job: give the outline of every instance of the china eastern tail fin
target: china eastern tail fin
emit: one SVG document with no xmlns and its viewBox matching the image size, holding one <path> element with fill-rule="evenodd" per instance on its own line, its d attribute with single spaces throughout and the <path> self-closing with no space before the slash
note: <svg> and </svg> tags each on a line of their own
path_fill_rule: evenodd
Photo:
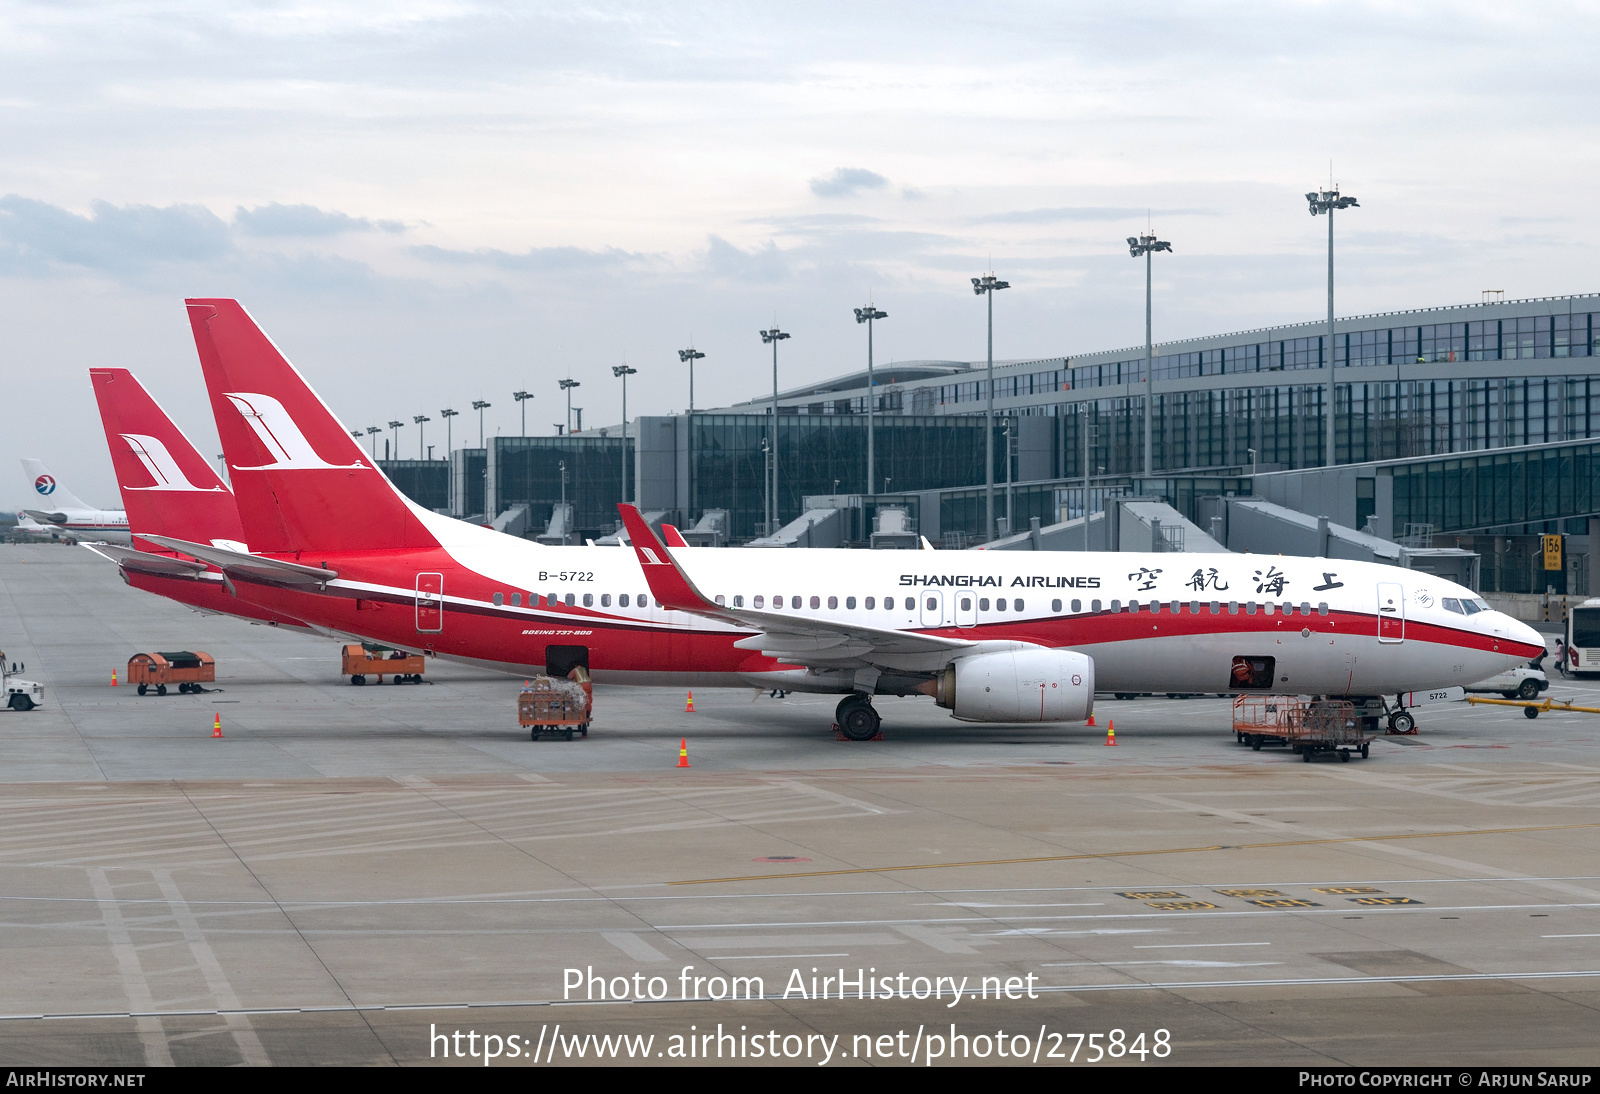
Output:
<svg viewBox="0 0 1600 1094">
<path fill-rule="evenodd" d="M 395 489 L 335 416 L 237 301 L 226 299 L 190 299 L 186 303 L 245 536 L 253 551 L 267 553 L 425 548 L 438 545 L 417 508 Z"/>
<path fill-rule="evenodd" d="M 161 535 L 201 542 L 245 540 L 234 497 L 210 465 L 127 368 L 98 368 L 89 370 L 130 530 L 136 535 Z"/>
<path fill-rule="evenodd" d="M 84 502 L 73 494 L 53 476 L 39 460 L 24 458 L 20 461 L 31 489 L 34 502 L 42 509 L 82 510 L 99 509 Z"/>
</svg>

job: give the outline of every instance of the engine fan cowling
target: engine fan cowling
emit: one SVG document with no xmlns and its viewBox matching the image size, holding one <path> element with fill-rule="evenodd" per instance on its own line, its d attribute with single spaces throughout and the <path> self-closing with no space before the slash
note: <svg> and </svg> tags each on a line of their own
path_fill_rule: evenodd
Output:
<svg viewBox="0 0 1600 1094">
<path fill-rule="evenodd" d="M 938 705 L 952 710 L 955 719 L 978 722 L 1069 722 L 1086 720 L 1092 712 L 1095 683 L 1093 658 L 1075 651 L 1055 649 L 1033 649 L 985 653 L 957 660 L 948 666 L 937 683 L 936 698 Z"/>
</svg>

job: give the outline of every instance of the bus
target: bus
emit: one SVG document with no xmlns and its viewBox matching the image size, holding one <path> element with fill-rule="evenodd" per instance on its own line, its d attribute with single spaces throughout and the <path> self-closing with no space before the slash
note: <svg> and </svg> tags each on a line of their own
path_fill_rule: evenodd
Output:
<svg viewBox="0 0 1600 1094">
<path fill-rule="evenodd" d="M 1600 675 L 1600 598 L 1593 598 L 1574 608 L 1569 612 L 1565 638 L 1567 647 L 1568 671 L 1576 675 Z"/>
</svg>

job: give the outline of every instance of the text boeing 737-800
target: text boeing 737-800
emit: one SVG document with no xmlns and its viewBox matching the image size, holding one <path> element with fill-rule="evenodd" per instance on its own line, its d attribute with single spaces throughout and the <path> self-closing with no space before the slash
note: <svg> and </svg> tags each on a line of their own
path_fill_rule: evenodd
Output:
<svg viewBox="0 0 1600 1094">
<path fill-rule="evenodd" d="M 190 300 L 189 311 L 250 554 L 159 536 L 152 540 L 220 567 L 242 599 L 289 618 L 438 656 L 527 672 L 585 664 L 597 682 L 778 687 L 842 694 L 839 723 L 850 736 L 872 736 L 879 726 L 872 695 L 929 694 L 963 720 L 997 722 L 1080 721 L 1089 715 L 1095 691 L 1258 691 L 1368 697 L 1466 684 L 1534 655 L 1541 647 L 1536 632 L 1483 604 L 1470 590 L 1419 572 L 1348 561 L 1239 555 L 928 552 L 698 550 L 664 545 L 630 506 L 621 507 L 633 548 L 546 548 L 428 512 L 398 493 L 237 301 Z"/>
</svg>

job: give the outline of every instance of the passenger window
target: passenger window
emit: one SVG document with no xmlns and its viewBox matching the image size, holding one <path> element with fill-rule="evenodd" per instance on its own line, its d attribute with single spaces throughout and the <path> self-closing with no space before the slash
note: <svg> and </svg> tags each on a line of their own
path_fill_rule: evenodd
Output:
<svg viewBox="0 0 1600 1094">
<path fill-rule="evenodd" d="M 857 606 L 855 597 L 847 597 L 845 602 L 847 610 L 854 610 Z"/>
<path fill-rule="evenodd" d="M 601 607 L 610 607 L 611 603 L 611 594 L 601 594 Z M 719 604 L 723 601 L 720 595 L 717 599 Z"/>
<path fill-rule="evenodd" d="M 594 594 L 590 593 L 585 593 L 583 596 L 583 606 L 587 608 L 594 606 Z"/>
<path fill-rule="evenodd" d="M 794 609 L 799 609 L 802 605 L 802 598 L 799 596 L 793 596 L 791 599 L 791 607 Z M 813 606 L 817 606 L 814 603 Z"/>
<path fill-rule="evenodd" d="M 630 594 L 619 594 L 618 601 L 620 607 L 625 608 L 629 607 L 630 603 Z"/>
<path fill-rule="evenodd" d="M 1327 616 L 1329 613 L 1329 605 L 1325 602 L 1319 602 L 1317 610 L 1320 615 Z"/>
<path fill-rule="evenodd" d="M 1229 602 L 1228 609 L 1229 614 L 1238 615 L 1240 608 L 1239 602 Z"/>
<path fill-rule="evenodd" d="M 1458 614 L 1464 614 L 1461 607 L 1459 600 L 1452 598 L 1441 598 L 1441 606 L 1446 610 Z"/>
<path fill-rule="evenodd" d="M 1274 602 L 1264 602 L 1261 606 L 1263 614 L 1270 616 L 1274 614 L 1276 606 Z"/>
<path fill-rule="evenodd" d="M 733 598 L 733 605 L 736 609 L 744 606 L 744 599 L 742 595 L 735 595 Z"/>
<path fill-rule="evenodd" d="M 547 606 L 554 607 L 559 604 L 559 595 L 553 592 L 546 594 L 545 601 Z"/>
<path fill-rule="evenodd" d="M 1021 612 L 1024 610 L 1024 601 L 1021 599 L 1016 599 L 1013 603 L 1013 607 L 1014 611 Z"/>
<path fill-rule="evenodd" d="M 838 607 L 838 596 L 830 596 L 828 599 L 828 608 L 835 611 Z"/>
<path fill-rule="evenodd" d="M 980 611 L 988 611 L 990 608 L 990 603 L 988 598 L 980 598 L 978 602 Z"/>
<path fill-rule="evenodd" d="M 819 596 L 811 596 L 809 603 L 811 609 L 815 610 L 821 608 L 821 601 Z M 799 607 L 798 603 L 795 607 Z"/>
<path fill-rule="evenodd" d="M 521 606 L 521 593 L 512 593 L 510 597 L 510 604 L 513 606 Z"/>
<path fill-rule="evenodd" d="M 1006 610 L 1007 603 L 1004 598 L 997 598 L 995 602 L 995 610 L 1002 612 Z"/>
<path fill-rule="evenodd" d="M 1300 609 L 1302 615 L 1307 616 L 1312 614 L 1311 606 L 1309 602 L 1302 602 Z"/>
<path fill-rule="evenodd" d="M 504 594 L 500 592 L 494 593 L 492 598 L 494 606 L 502 606 L 504 602 Z"/>
<path fill-rule="evenodd" d="M 649 597 L 645 594 L 638 594 L 636 598 L 637 605 L 642 608 L 649 606 Z M 659 600 L 655 605 L 659 608 Z"/>
<path fill-rule="evenodd" d="M 564 601 L 567 607 L 571 607 L 575 606 L 575 594 L 570 592 L 565 595 Z"/>
<path fill-rule="evenodd" d="M 725 595 L 720 594 L 715 597 L 715 603 L 720 607 L 725 606 L 726 602 Z"/>
<path fill-rule="evenodd" d="M 1148 605 L 1149 611 L 1153 614 L 1159 614 L 1161 610 L 1161 602 L 1152 600 Z"/>
<path fill-rule="evenodd" d="M 1253 615 L 1257 613 L 1257 606 L 1255 602 L 1246 602 L 1246 613 L 1249 615 Z"/>
<path fill-rule="evenodd" d="M 972 610 L 972 599 L 969 597 L 962 597 L 959 602 L 960 611 L 968 611 Z"/>
<path fill-rule="evenodd" d="M 1121 611 L 1121 602 L 1118 600 L 1112 600 L 1110 603 L 1110 611 L 1114 613 Z M 1095 610 L 1098 610 L 1099 601 L 1094 601 Z"/>
<path fill-rule="evenodd" d="M 1092 601 L 1091 602 L 1091 611 L 1098 613 L 1102 608 L 1102 602 L 1097 599 Z"/>
<path fill-rule="evenodd" d="M 772 607 L 776 610 L 780 610 L 783 608 L 784 600 L 783 596 L 777 595 L 772 598 Z"/>
<path fill-rule="evenodd" d="M 872 610 L 875 606 L 875 597 L 866 597 L 864 600 L 864 610 Z"/>
<path fill-rule="evenodd" d="M 1213 600 L 1209 605 L 1210 614 L 1215 615 L 1221 614 L 1221 603 Z"/>
<path fill-rule="evenodd" d="M 931 611 L 936 609 L 938 605 L 937 597 L 927 597 L 925 608 Z"/>
<path fill-rule="evenodd" d="M 1081 604 L 1082 604 L 1081 600 L 1075 599 L 1071 602 L 1071 610 L 1074 614 L 1082 610 Z"/>
<path fill-rule="evenodd" d="M 1189 610 L 1190 614 L 1200 614 L 1201 609 L 1200 602 L 1196 601 L 1191 601 L 1189 605 Z"/>
<path fill-rule="evenodd" d="M 753 599 L 753 608 L 760 609 L 764 607 L 764 597 L 761 595 L 756 595 Z"/>
</svg>

